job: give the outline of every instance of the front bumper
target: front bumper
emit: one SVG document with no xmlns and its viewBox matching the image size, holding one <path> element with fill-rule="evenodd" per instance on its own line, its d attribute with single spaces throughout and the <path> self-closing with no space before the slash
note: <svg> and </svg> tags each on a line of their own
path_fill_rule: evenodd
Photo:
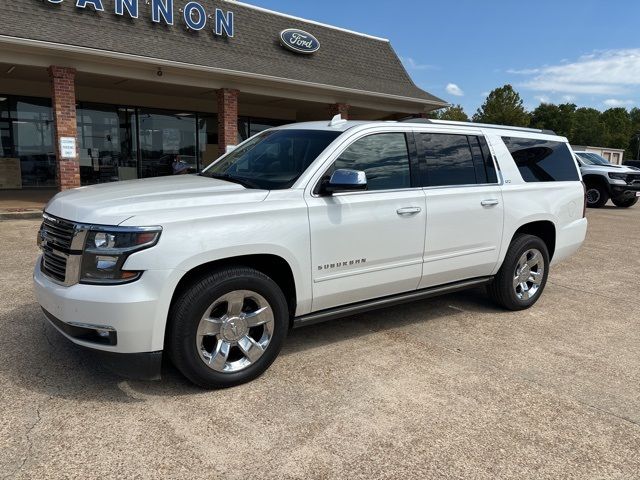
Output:
<svg viewBox="0 0 640 480">
<path fill-rule="evenodd" d="M 611 196 L 618 198 L 623 198 L 634 197 L 636 196 L 636 192 L 640 192 L 640 184 L 634 184 L 630 185 L 611 185 Z"/>
<path fill-rule="evenodd" d="M 129 379 L 142 380 L 159 380 L 161 377 L 162 355 L 162 351 L 153 352 L 131 353 L 121 353 L 98 350 L 91 348 L 92 354 L 97 361 L 108 370 L 116 374 Z M 66 337 L 71 340 L 88 334 L 92 329 L 68 324 L 55 317 L 43 309 L 45 317 L 56 329 Z M 86 348 L 82 346 L 79 348 Z"/>
<path fill-rule="evenodd" d="M 167 270 L 146 270 L 138 281 L 122 285 L 90 285 L 78 284 L 71 286 L 63 286 L 56 283 L 42 273 L 39 258 L 34 269 L 34 288 L 37 300 L 54 326 L 67 338 L 78 345 L 100 351 L 121 354 L 135 354 L 162 351 L 164 344 L 164 333 L 168 310 L 174 285 L 173 276 L 175 272 Z"/>
</svg>

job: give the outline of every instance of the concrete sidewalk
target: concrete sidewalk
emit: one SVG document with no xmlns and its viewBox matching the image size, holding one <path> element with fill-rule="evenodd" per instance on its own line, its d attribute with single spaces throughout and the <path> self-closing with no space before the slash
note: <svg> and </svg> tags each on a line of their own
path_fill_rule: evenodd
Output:
<svg viewBox="0 0 640 480">
<path fill-rule="evenodd" d="M 47 202 L 57 193 L 57 189 L 37 189 L 12 190 L 0 190 L 0 220 L 37 219 L 41 218 L 43 209 Z"/>
</svg>

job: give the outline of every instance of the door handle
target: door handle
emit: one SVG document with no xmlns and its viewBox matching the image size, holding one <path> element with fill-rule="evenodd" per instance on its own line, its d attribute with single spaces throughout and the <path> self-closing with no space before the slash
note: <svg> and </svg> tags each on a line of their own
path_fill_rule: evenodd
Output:
<svg viewBox="0 0 640 480">
<path fill-rule="evenodd" d="M 397 214 L 401 216 L 407 216 L 414 215 L 421 212 L 421 207 L 403 207 L 405 208 L 401 208 L 397 209 Z"/>
<path fill-rule="evenodd" d="M 483 207 L 494 206 L 499 204 L 499 200 L 497 199 L 487 199 L 480 202 Z"/>
</svg>

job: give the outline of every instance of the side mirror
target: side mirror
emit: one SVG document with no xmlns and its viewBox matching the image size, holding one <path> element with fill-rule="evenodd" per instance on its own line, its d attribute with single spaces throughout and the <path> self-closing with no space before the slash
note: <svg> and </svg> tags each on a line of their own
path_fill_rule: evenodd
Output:
<svg viewBox="0 0 640 480">
<path fill-rule="evenodd" d="M 333 173 L 328 181 L 323 182 L 321 190 L 321 193 L 330 195 L 334 193 L 353 191 L 367 190 L 367 180 L 365 171 L 361 171 L 346 169 L 336 169 Z"/>
</svg>

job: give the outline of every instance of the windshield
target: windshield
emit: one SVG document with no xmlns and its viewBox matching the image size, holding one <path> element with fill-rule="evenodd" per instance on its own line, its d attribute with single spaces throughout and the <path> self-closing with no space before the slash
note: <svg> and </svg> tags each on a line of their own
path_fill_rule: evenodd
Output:
<svg viewBox="0 0 640 480">
<path fill-rule="evenodd" d="M 201 175 L 213 178 L 220 178 L 241 184 L 248 188 L 255 188 L 273 190 L 290 188 L 300 176 L 328 145 L 339 136 L 342 132 L 318 130 L 301 130 L 285 129 L 267 131 L 255 136 L 204 171 Z"/>
<path fill-rule="evenodd" d="M 595 153 L 589 152 L 583 153 L 577 153 L 577 155 L 580 159 L 585 165 L 604 165 L 608 166 L 610 164 L 606 159 L 599 155 Z"/>
</svg>

